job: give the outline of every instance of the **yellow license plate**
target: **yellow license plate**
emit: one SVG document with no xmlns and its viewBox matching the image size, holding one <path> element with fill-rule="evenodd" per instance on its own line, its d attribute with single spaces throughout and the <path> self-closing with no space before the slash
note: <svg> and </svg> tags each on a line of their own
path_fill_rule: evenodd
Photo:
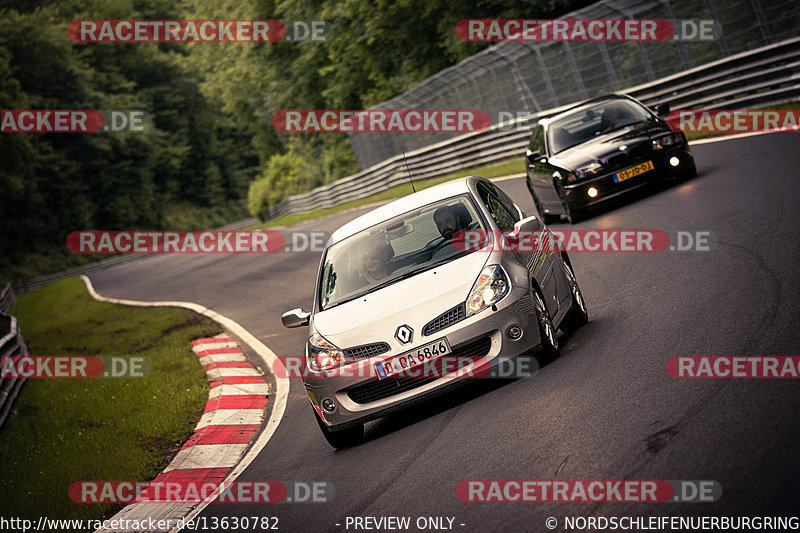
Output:
<svg viewBox="0 0 800 533">
<path fill-rule="evenodd" d="M 645 173 L 654 169 L 653 162 L 649 160 L 630 168 L 624 170 L 619 172 L 614 175 L 614 181 L 618 183 L 620 182 L 639 175 Z"/>
</svg>

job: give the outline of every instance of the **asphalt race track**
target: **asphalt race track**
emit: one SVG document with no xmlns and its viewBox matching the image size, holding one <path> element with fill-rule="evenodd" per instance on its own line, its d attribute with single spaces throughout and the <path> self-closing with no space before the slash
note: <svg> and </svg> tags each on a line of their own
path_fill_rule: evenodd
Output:
<svg viewBox="0 0 800 533">
<path fill-rule="evenodd" d="M 795 133 L 779 133 L 693 146 L 700 176 L 628 201 L 581 223 L 576 228 L 710 231 L 720 243 L 709 251 L 642 253 L 572 253 L 571 257 L 589 309 L 591 323 L 562 340 L 562 356 L 530 377 L 511 381 L 489 380 L 462 388 L 414 410 L 369 424 L 364 444 L 337 452 L 327 445 L 315 422 L 301 383 L 293 379 L 285 417 L 271 441 L 238 480 L 328 481 L 336 492 L 329 503 L 282 503 L 256 507 L 244 504 L 217 504 L 206 507 L 201 516 L 277 516 L 282 531 L 345 531 L 346 516 L 411 516 L 412 526 L 417 517 L 455 517 L 453 529 L 467 531 L 546 531 L 546 518 L 572 516 L 670 515 L 785 516 L 798 512 L 800 380 L 676 380 L 667 375 L 664 365 L 670 357 L 682 355 L 800 355 L 798 266 L 800 262 L 800 137 Z M 293 307 L 309 308 L 320 254 L 307 252 L 264 255 L 178 255 L 158 257 L 90 274 L 96 290 L 104 296 L 150 301 L 175 300 L 198 302 L 236 320 L 280 356 L 302 354 L 306 329 L 288 330 L 280 325 L 280 314 Z M 456 485 L 463 479 L 620 479 L 717 480 L 724 492 L 717 503 L 466 503 L 456 497 Z M 290 229 L 330 232 L 367 208 L 296 226 Z M 534 206 L 521 178 L 499 183 L 526 212 Z"/>
</svg>

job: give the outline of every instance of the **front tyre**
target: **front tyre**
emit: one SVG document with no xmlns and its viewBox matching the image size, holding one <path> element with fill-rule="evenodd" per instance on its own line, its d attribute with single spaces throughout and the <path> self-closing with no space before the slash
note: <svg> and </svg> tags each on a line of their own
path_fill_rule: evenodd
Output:
<svg viewBox="0 0 800 533">
<path fill-rule="evenodd" d="M 571 294 L 571 308 L 563 322 L 565 331 L 572 331 L 588 323 L 588 313 L 584 299 L 571 266 L 567 261 L 564 261 L 564 267 Z"/>
<path fill-rule="evenodd" d="M 552 361 L 559 357 L 560 353 L 557 336 L 557 332 L 548 313 L 543 299 L 538 290 L 533 289 L 533 295 L 541 345 L 540 357 L 545 361 Z"/>
<path fill-rule="evenodd" d="M 578 222 L 583 219 L 583 213 L 570 204 L 564 197 L 563 191 L 561 191 L 559 195 L 564 213 L 564 215 L 570 224 L 574 224 Z"/>
<path fill-rule="evenodd" d="M 528 179 L 526 179 L 526 184 L 535 206 L 537 214 L 542 221 L 546 225 L 552 224 L 557 222 L 560 220 L 560 216 L 558 215 L 549 214 L 545 213 Z"/>
<path fill-rule="evenodd" d="M 364 431 L 364 424 L 343 430 L 337 431 L 331 431 L 322 421 L 315 410 L 314 416 L 326 440 L 331 447 L 336 448 L 340 448 L 349 447 L 359 443 L 363 439 Z"/>
<path fill-rule="evenodd" d="M 697 177 L 697 170 L 696 165 L 694 161 L 692 161 L 691 165 L 688 170 L 684 173 L 683 178 L 683 179 L 688 180 Z"/>
</svg>

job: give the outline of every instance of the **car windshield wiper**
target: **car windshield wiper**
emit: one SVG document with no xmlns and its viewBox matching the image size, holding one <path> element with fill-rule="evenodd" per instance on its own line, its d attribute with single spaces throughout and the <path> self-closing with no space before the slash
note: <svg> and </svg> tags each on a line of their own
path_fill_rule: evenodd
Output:
<svg viewBox="0 0 800 533">
<path fill-rule="evenodd" d="M 407 272 L 372 287 L 366 292 L 373 292 L 399 281 L 409 278 L 418 274 L 432 269 L 451 260 L 451 258 L 447 258 L 417 269 Z"/>
</svg>

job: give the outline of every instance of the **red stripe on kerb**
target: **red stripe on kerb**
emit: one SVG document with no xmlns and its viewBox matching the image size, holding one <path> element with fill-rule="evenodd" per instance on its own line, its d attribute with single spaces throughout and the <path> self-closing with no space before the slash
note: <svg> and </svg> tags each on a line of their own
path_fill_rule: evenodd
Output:
<svg viewBox="0 0 800 533">
<path fill-rule="evenodd" d="M 260 426 L 256 424 L 244 424 L 242 425 L 212 425 L 202 428 L 192 435 L 188 441 L 183 446 L 183 448 L 198 445 L 242 444 L 248 444 Z"/>
<path fill-rule="evenodd" d="M 204 413 L 206 413 L 220 409 L 262 409 L 266 406 L 267 400 L 265 396 L 261 395 L 225 395 L 209 400 L 206 405 Z"/>
<path fill-rule="evenodd" d="M 247 361 L 226 361 L 222 362 L 211 362 L 204 365 L 206 371 L 223 368 L 253 368 L 251 364 Z"/>
<path fill-rule="evenodd" d="M 196 346 L 201 344 L 205 344 L 225 342 L 235 342 L 234 338 L 226 337 L 221 337 L 219 338 L 203 338 L 191 341 L 191 345 Z"/>
</svg>

